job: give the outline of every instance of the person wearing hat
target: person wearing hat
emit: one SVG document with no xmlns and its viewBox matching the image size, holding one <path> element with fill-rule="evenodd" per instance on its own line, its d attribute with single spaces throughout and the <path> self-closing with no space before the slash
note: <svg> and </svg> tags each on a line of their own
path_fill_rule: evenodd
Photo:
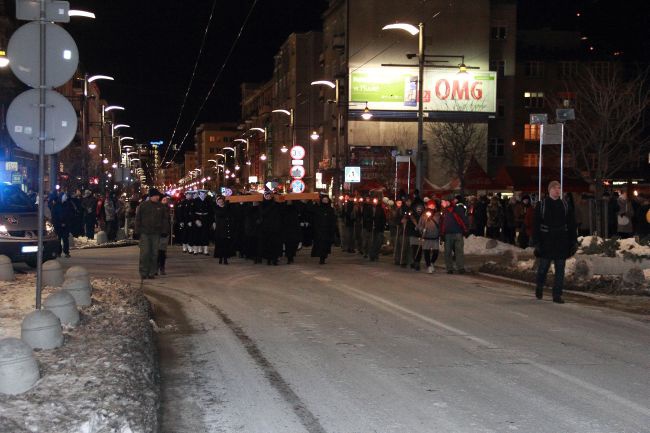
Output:
<svg viewBox="0 0 650 433">
<path fill-rule="evenodd" d="M 469 234 L 469 222 L 466 215 L 466 210 L 464 206 L 460 201 L 459 195 L 449 201 L 443 200 L 443 213 L 441 219 L 441 226 L 440 231 L 445 244 L 445 262 L 447 273 L 454 274 L 454 263 L 455 261 L 456 272 L 460 274 L 465 274 L 464 261 L 464 237 Z"/>
<path fill-rule="evenodd" d="M 214 220 L 213 224 L 214 236 L 214 249 L 213 258 L 219 258 L 219 264 L 228 265 L 228 259 L 233 253 L 232 247 L 233 239 L 233 222 L 230 207 L 224 196 L 220 195 L 216 197 L 216 206 L 214 212 Z"/>
<path fill-rule="evenodd" d="M 209 255 L 208 249 L 210 236 L 210 229 L 214 220 L 214 208 L 213 203 L 207 198 L 207 191 L 203 190 L 198 190 L 198 197 L 194 199 L 193 203 L 192 216 L 192 248 L 194 255 L 202 254 Z"/>
<path fill-rule="evenodd" d="M 139 261 L 139 271 L 142 279 L 153 279 L 158 267 L 158 252 L 161 235 L 168 234 L 169 228 L 165 221 L 165 210 L 163 206 L 160 202 L 161 192 L 154 188 L 151 188 L 148 195 L 149 199 L 142 202 L 136 209 L 134 233 L 139 237 L 140 256 Z"/>
<path fill-rule="evenodd" d="M 51 217 L 55 232 L 57 234 L 59 241 L 57 248 L 57 256 L 60 256 L 62 252 L 66 257 L 70 257 L 69 250 L 69 239 L 71 223 L 74 217 L 74 209 L 69 201 L 66 193 L 62 193 L 60 199 L 55 192 L 50 195 L 49 204 L 51 207 Z"/>
<path fill-rule="evenodd" d="M 190 215 L 190 208 L 193 198 L 192 190 L 186 190 L 183 197 L 176 207 L 175 212 L 175 217 L 178 224 L 178 243 L 182 244 L 182 250 L 185 254 L 190 251 L 189 243 L 191 227 Z"/>
<path fill-rule="evenodd" d="M 267 265 L 278 265 L 279 258 L 282 254 L 282 220 L 281 211 L 278 203 L 273 198 L 272 192 L 267 190 L 263 195 L 263 200 L 260 206 L 260 235 L 258 239 L 260 243 L 260 250 L 262 258 L 267 259 Z"/>
</svg>

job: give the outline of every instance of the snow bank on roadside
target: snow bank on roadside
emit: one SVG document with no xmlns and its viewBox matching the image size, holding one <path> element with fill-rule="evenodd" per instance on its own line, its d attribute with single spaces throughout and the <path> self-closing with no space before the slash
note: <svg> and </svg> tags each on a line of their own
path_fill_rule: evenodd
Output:
<svg viewBox="0 0 650 433">
<path fill-rule="evenodd" d="M 616 255 L 622 258 L 624 252 L 638 256 L 650 256 L 650 246 L 646 246 L 638 244 L 635 238 L 629 238 L 625 239 L 618 239 L 619 246 Z M 602 244 L 604 240 L 603 238 L 595 236 L 586 236 L 584 237 L 579 237 L 578 241 L 581 247 L 584 248 L 588 248 L 595 239 L 598 245 Z"/>
<path fill-rule="evenodd" d="M 97 245 L 97 240 L 84 237 L 80 237 L 71 239 L 70 248 L 73 249 L 105 248 L 134 245 L 138 244 L 138 240 L 126 239 L 122 240 L 113 242 L 108 242 L 101 245 Z"/>
<path fill-rule="evenodd" d="M 525 249 L 525 250 L 513 245 L 499 241 L 496 241 L 496 248 L 486 249 L 486 245 L 490 238 L 471 235 L 464 240 L 464 253 L 474 255 L 497 255 L 509 250 L 519 253 L 526 253 L 533 254 L 534 249 L 530 248 Z"/>
<path fill-rule="evenodd" d="M 81 322 L 77 327 L 64 329 L 65 342 L 62 347 L 52 350 L 34 352 L 39 364 L 41 378 L 32 390 L 17 396 L 0 395 L 0 432 L 22 433 L 27 432 L 87 433 L 130 432 L 154 432 L 158 430 L 157 421 L 158 394 L 157 369 L 152 329 L 149 319 L 149 305 L 141 290 L 113 279 L 93 279 L 93 305 L 81 310 Z M 24 316 L 34 309 L 35 275 L 17 275 L 16 282 L 0 282 L 0 338 L 20 336 L 20 325 Z M 42 294 L 44 299 L 55 290 L 47 286 Z"/>
</svg>

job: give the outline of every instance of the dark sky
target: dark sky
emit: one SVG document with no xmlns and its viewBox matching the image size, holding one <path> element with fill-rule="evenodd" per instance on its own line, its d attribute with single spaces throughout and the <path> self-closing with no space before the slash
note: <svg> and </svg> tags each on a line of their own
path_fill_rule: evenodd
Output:
<svg viewBox="0 0 650 433">
<path fill-rule="evenodd" d="M 101 73 L 115 76 L 115 82 L 98 81 L 101 91 L 108 103 L 126 106 L 126 111 L 118 113 L 118 120 L 133 126 L 128 132 L 142 142 L 153 140 L 169 141 L 176 122 L 198 53 L 214 0 L 70 0 L 71 8 L 92 11 L 98 17 L 94 20 L 76 18 L 66 27 L 78 43 L 82 65 L 91 74 Z M 327 0 L 258 0 L 240 40 L 198 121 L 237 121 L 240 116 L 240 83 L 245 82 L 264 82 L 272 76 L 273 56 L 290 33 L 321 29 L 321 15 L 327 6 Z M 252 5 L 255 0 L 233 0 L 228 2 L 217 0 L 213 18 L 199 65 L 174 141 L 179 142 L 187 133 L 199 107 L 217 75 Z M 185 142 L 186 146 L 193 142 L 193 128 Z"/>
<path fill-rule="evenodd" d="M 124 105 L 128 111 L 119 114 L 118 120 L 133 125 L 129 133 L 142 142 L 161 139 L 166 143 L 170 140 L 214 0 L 70 0 L 71 8 L 95 11 L 97 20 L 76 19 L 66 27 L 78 43 L 82 63 L 90 74 L 104 73 L 115 76 L 116 82 L 100 82 L 102 94 L 110 104 Z M 327 6 L 327 0 L 258 0 L 236 49 L 208 102 L 199 117 L 199 121 L 238 121 L 240 111 L 240 84 L 245 81 L 262 82 L 271 78 L 274 54 L 289 34 L 321 28 L 321 15 Z M 623 0 L 520 0 L 518 4 L 520 27 L 546 27 L 582 30 L 600 50 L 624 50 L 630 56 L 647 58 L 650 49 L 648 33 L 648 8 L 646 0 L 635 2 Z M 193 141 L 193 129 L 189 129 L 200 105 L 217 74 L 254 0 L 233 0 L 229 2 L 217 0 L 215 12 L 193 87 L 174 138 L 176 144 L 190 131 L 185 146 Z"/>
</svg>

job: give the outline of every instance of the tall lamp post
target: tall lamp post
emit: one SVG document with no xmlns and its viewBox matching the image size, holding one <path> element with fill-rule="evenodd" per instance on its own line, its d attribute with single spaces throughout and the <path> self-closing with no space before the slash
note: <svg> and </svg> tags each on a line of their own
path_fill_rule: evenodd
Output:
<svg viewBox="0 0 650 433">
<path fill-rule="evenodd" d="M 115 81 L 113 77 L 106 75 L 98 74 L 90 76 L 87 72 L 83 77 L 83 93 L 81 120 L 82 121 L 81 130 L 83 144 L 81 154 L 81 171 L 82 183 L 85 176 L 83 171 L 86 167 L 86 163 L 85 159 L 86 155 L 86 151 L 85 146 L 88 146 L 92 151 L 93 149 L 90 144 L 89 129 L 90 124 L 89 117 L 89 109 L 88 105 L 90 97 L 89 94 L 89 84 L 99 80 Z"/>
<path fill-rule="evenodd" d="M 338 194 L 341 188 L 342 183 L 341 180 L 342 174 L 340 166 L 340 131 L 341 127 L 340 98 L 340 81 L 336 78 L 334 81 L 324 80 L 318 80 L 311 83 L 312 86 L 326 86 L 335 90 L 335 97 L 334 102 L 336 106 L 336 130 L 335 145 L 336 157 L 335 161 L 336 183 L 334 190 Z"/>
<path fill-rule="evenodd" d="M 423 123 L 424 119 L 423 106 L 424 71 L 425 61 L 425 44 L 424 40 L 425 24 L 420 22 L 417 27 L 407 23 L 397 23 L 384 26 L 381 30 L 393 30 L 395 29 L 405 31 L 413 36 L 418 35 L 418 131 L 416 157 L 416 188 L 422 192 L 423 172 L 423 161 L 422 157 L 423 147 Z"/>
<path fill-rule="evenodd" d="M 118 110 L 122 111 L 126 109 L 123 106 L 113 105 L 108 106 L 102 105 L 101 108 L 101 118 L 100 141 L 100 155 L 103 157 L 102 162 L 105 166 L 109 161 L 105 154 L 104 141 L 104 130 L 106 123 L 106 113 L 114 110 Z M 101 176 L 100 183 L 100 189 L 103 193 L 105 189 L 105 184 L 103 181 L 103 176 Z M 104 171 L 102 165 L 102 173 Z"/>
</svg>

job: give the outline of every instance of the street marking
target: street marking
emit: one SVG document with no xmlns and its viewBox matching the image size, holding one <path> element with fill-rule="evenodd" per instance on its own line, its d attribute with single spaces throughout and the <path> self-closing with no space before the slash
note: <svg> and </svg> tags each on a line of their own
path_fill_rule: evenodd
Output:
<svg viewBox="0 0 650 433">
<path fill-rule="evenodd" d="M 330 282 L 332 281 L 331 278 L 325 277 L 315 276 L 314 279 L 315 279 L 322 282 Z"/>
<path fill-rule="evenodd" d="M 388 307 L 410 316 L 414 317 L 432 325 L 441 328 L 461 337 L 467 338 L 488 348 L 498 348 L 499 346 L 492 343 L 479 337 L 474 336 L 459 329 L 436 320 L 399 305 L 375 295 L 357 289 L 345 284 L 331 285 L 336 290 L 352 292 L 347 293 L 363 301 Z M 516 361 L 527 364 L 565 380 L 626 407 L 650 417 L 650 409 L 640 405 L 632 401 L 620 396 L 613 392 L 590 383 L 554 368 L 527 358 L 521 358 L 514 361 Z"/>
</svg>

